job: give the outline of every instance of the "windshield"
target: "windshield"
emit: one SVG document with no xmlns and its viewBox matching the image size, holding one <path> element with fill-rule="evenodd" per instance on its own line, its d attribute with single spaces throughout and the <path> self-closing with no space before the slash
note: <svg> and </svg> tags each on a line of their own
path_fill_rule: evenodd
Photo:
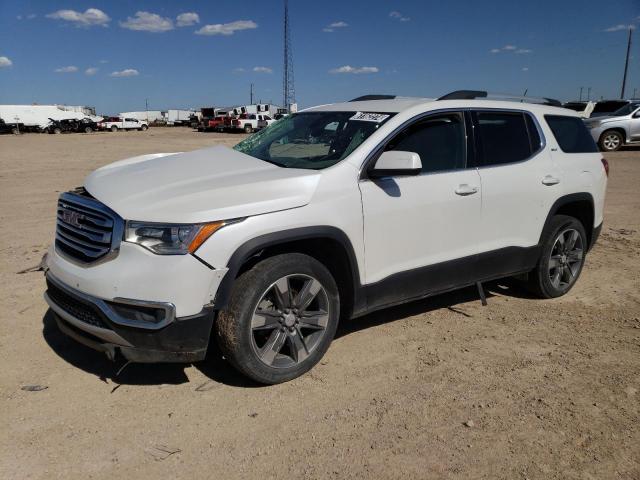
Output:
<svg viewBox="0 0 640 480">
<path fill-rule="evenodd" d="M 293 114 L 281 119 L 236 145 L 233 149 L 282 167 L 310 169 L 323 169 L 333 165 L 344 159 L 393 115 L 388 113 L 353 112 L 310 112 Z"/>
<path fill-rule="evenodd" d="M 637 109 L 640 104 L 634 103 L 630 103 L 632 104 L 628 104 L 612 113 L 611 116 L 625 116 L 630 114 Z"/>
</svg>

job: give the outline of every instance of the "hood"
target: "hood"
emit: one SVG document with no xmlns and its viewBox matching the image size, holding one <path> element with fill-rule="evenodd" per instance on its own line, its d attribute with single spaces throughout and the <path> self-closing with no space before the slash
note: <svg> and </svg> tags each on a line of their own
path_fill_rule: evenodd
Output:
<svg viewBox="0 0 640 480">
<path fill-rule="evenodd" d="M 308 203 L 315 190 L 321 174 L 312 170 L 282 168 L 223 146 L 214 147 L 185 153 L 170 153 L 145 155 L 113 163 L 95 171 L 86 178 L 84 186 L 88 192 L 127 220 L 175 223 L 196 223 L 244 217 L 304 206 Z"/>
</svg>

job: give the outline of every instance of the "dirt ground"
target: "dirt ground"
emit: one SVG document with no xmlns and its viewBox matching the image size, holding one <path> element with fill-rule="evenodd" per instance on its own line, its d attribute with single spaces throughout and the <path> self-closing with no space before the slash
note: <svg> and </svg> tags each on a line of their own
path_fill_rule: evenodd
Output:
<svg viewBox="0 0 640 480">
<path fill-rule="evenodd" d="M 220 359 L 201 365 L 131 365 L 116 377 L 118 365 L 59 334 L 41 296 L 45 287 L 42 272 L 17 273 L 37 265 L 53 238 L 57 194 L 80 184 L 87 173 L 106 163 L 138 154 L 190 150 L 218 143 L 235 144 L 242 136 L 156 128 L 147 132 L 0 136 L 0 406 L 0 479 L 89 478 L 320 478 L 640 479 L 640 148 L 608 155 L 611 171 L 603 232 L 576 286 L 565 298 L 547 301 L 533 299 L 511 282 L 489 284 L 489 306 L 482 307 L 473 288 L 380 312 L 343 325 L 324 360 L 306 376 L 280 386 L 262 387 L 246 382 Z"/>
</svg>

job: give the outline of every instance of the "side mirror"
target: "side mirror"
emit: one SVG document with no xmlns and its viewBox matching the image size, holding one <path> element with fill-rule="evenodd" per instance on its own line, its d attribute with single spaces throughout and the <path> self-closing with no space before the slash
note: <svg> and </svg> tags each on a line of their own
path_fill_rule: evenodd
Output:
<svg viewBox="0 0 640 480">
<path fill-rule="evenodd" d="M 640 110 L 636 111 L 633 115 L 632 118 L 640 118 Z"/>
<path fill-rule="evenodd" d="M 373 167 L 368 173 L 370 178 L 378 178 L 392 176 L 399 176 L 418 175 L 422 170 L 422 165 L 420 157 L 417 153 L 404 151 L 387 151 L 382 153 L 375 163 Z"/>
</svg>

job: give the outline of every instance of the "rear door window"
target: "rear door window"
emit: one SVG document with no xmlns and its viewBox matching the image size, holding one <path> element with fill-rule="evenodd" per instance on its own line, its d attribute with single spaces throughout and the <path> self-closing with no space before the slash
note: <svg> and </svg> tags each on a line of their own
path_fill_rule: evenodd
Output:
<svg viewBox="0 0 640 480">
<path fill-rule="evenodd" d="M 523 161 L 530 157 L 541 148 L 541 140 L 535 124 L 528 114 L 521 112 L 497 111 L 480 111 L 475 113 L 475 118 L 478 134 L 478 151 L 477 160 L 478 166 L 495 166 Z"/>
<path fill-rule="evenodd" d="M 599 150 L 581 118 L 557 115 L 545 115 L 545 119 L 553 133 L 562 151 L 566 153 L 594 153 Z"/>
</svg>

